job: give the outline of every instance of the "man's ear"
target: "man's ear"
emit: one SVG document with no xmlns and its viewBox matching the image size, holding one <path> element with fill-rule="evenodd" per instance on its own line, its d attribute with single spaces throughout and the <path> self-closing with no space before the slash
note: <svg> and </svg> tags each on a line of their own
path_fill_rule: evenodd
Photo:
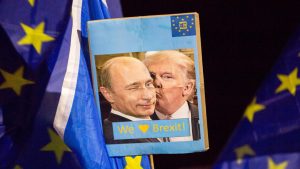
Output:
<svg viewBox="0 0 300 169">
<path fill-rule="evenodd" d="M 195 80 L 191 79 L 188 79 L 188 80 L 185 85 L 183 89 L 183 96 L 186 97 L 184 96 L 189 96 L 194 92 Z"/>
<path fill-rule="evenodd" d="M 114 100 L 111 92 L 108 88 L 101 86 L 100 85 L 99 89 L 102 94 L 108 102 L 113 103 L 114 103 Z"/>
</svg>

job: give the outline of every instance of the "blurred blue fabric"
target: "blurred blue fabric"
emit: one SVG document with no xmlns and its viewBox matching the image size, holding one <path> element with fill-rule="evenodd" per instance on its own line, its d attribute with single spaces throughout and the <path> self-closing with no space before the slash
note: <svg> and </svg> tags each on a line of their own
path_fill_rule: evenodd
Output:
<svg viewBox="0 0 300 169">
<path fill-rule="evenodd" d="M 264 168 L 273 169 L 277 168 L 284 169 L 294 169 L 299 168 L 300 164 L 300 104 L 300 94 L 299 90 L 300 80 L 299 76 L 300 58 L 300 28 L 293 36 L 277 62 L 274 66 L 272 70 L 256 93 L 252 101 L 246 109 L 243 117 L 231 137 L 227 145 L 221 154 L 219 159 L 214 166 L 215 169 L 255 169 Z"/>
</svg>

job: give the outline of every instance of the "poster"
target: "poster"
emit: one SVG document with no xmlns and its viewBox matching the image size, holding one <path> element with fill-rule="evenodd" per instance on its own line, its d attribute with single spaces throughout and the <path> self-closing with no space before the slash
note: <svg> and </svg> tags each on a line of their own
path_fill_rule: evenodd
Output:
<svg viewBox="0 0 300 169">
<path fill-rule="evenodd" d="M 208 149 L 208 140 L 205 103 L 203 72 L 198 13 L 186 13 L 185 14 L 161 15 L 92 21 L 88 22 L 89 43 L 94 91 L 98 108 L 101 112 L 102 126 L 109 155 L 116 156 L 151 154 L 165 154 L 188 153 L 204 151 Z"/>
</svg>

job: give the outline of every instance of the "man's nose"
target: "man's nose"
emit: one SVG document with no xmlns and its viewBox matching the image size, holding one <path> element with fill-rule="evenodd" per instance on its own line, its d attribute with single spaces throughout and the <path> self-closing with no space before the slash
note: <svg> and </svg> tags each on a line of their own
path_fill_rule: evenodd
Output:
<svg viewBox="0 0 300 169">
<path fill-rule="evenodd" d="M 155 78 L 154 80 L 154 84 L 155 88 L 162 88 L 162 83 L 160 79 L 161 78 Z"/>
<path fill-rule="evenodd" d="M 162 85 L 160 77 L 155 73 L 154 72 L 150 72 L 151 77 L 153 80 L 155 89 L 156 88 L 162 88 Z"/>
</svg>

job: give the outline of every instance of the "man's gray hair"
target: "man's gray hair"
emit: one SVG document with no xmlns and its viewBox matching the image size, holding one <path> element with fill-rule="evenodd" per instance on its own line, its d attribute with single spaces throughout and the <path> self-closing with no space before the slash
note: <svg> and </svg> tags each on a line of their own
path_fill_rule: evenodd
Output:
<svg viewBox="0 0 300 169">
<path fill-rule="evenodd" d="M 111 81 L 110 72 L 110 68 L 114 61 L 112 60 L 114 59 L 111 59 L 107 61 L 100 67 L 99 81 L 100 79 L 100 86 L 102 86 L 106 88 L 111 89 Z"/>
</svg>

